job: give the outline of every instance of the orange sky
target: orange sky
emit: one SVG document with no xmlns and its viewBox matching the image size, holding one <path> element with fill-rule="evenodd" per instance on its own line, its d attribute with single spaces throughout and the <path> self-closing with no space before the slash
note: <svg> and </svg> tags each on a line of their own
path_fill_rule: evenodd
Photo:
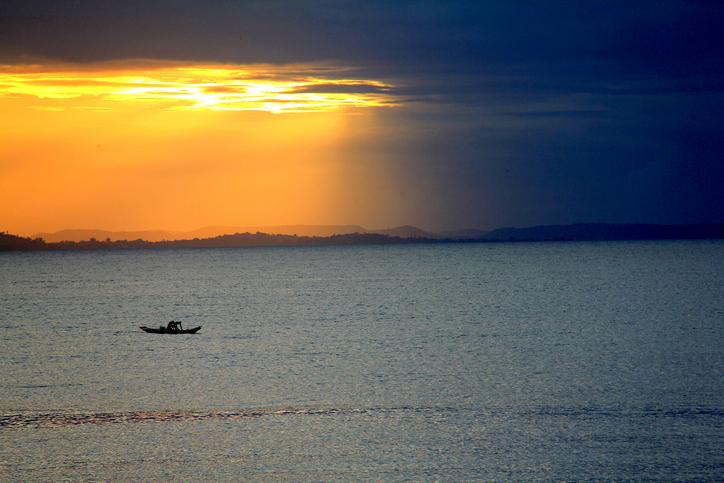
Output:
<svg viewBox="0 0 724 483">
<path fill-rule="evenodd" d="M 363 169 L 344 147 L 351 139 L 374 135 L 379 114 L 395 106 L 395 99 L 387 92 L 391 86 L 375 80 L 346 78 L 344 69 L 327 66 L 249 66 L 154 63 L 139 62 L 125 64 L 0 66 L 0 230 L 25 235 L 68 228 L 93 228 L 115 230 L 152 229 L 188 230 L 209 225 L 245 226 L 286 224 L 387 223 L 381 211 L 394 218 L 396 210 L 383 208 L 394 204 L 394 191 L 381 163 L 370 161 Z"/>
</svg>

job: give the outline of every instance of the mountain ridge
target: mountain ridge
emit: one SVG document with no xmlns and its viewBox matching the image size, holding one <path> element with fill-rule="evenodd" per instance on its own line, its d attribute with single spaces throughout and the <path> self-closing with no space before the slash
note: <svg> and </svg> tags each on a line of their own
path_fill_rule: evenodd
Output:
<svg viewBox="0 0 724 483">
<path fill-rule="evenodd" d="M 198 239 L 243 233 L 262 233 L 278 235 L 315 236 L 331 236 L 357 233 L 362 234 L 380 234 L 405 238 L 447 238 L 440 234 L 427 231 L 411 225 L 405 225 L 396 227 L 379 229 L 368 229 L 358 225 L 269 225 L 267 226 L 210 226 L 188 231 L 158 230 L 127 230 L 119 231 L 92 229 L 68 229 L 55 232 L 43 232 L 35 234 L 31 238 L 41 238 L 45 241 L 51 243 L 70 241 L 78 242 L 92 239 L 101 240 L 120 241 L 141 240 L 154 242 Z M 466 234 L 461 234 L 460 238 L 467 238 Z M 456 232 L 444 232 L 448 235 Z"/>
<path fill-rule="evenodd" d="M 142 240 L 148 242 L 158 242 L 208 239 L 228 235 L 261 233 L 271 235 L 282 235 L 304 237 L 327 237 L 358 234 L 382 235 L 407 239 L 444 240 L 527 241 L 541 241 L 564 240 L 576 241 L 595 240 L 619 240 L 724 238 L 724 224 L 661 224 L 639 223 L 573 223 L 574 224 L 539 225 L 524 227 L 502 227 L 490 231 L 472 228 L 434 232 L 410 225 L 379 229 L 368 229 L 358 225 L 279 225 L 242 227 L 220 226 L 211 226 L 188 231 L 153 230 L 117 231 L 86 229 L 62 230 L 57 232 L 36 234 L 33 239 L 42 238 L 46 243 L 77 242 L 96 240 L 116 242 Z"/>
<path fill-rule="evenodd" d="M 567 225 L 541 225 L 521 228 L 513 227 L 500 228 L 489 232 L 473 229 L 460 230 L 434 234 L 410 225 L 376 231 L 337 234 L 326 236 L 314 236 L 290 234 L 246 233 L 225 234 L 213 237 L 176 240 L 152 241 L 139 239 L 129 240 L 113 240 L 108 237 L 104 240 L 93 239 L 80 241 L 47 242 L 41 238 L 28 238 L 0 232 L 0 251 L 21 250 L 27 251 L 50 250 L 185 248 L 240 247 L 265 246 L 310 246 L 423 243 L 561 241 L 657 240 L 692 239 L 724 239 L 724 223 L 712 224 L 681 224 L 677 225 L 639 224 L 576 223 Z M 340 225 L 339 226 L 356 227 L 356 225 Z"/>
</svg>

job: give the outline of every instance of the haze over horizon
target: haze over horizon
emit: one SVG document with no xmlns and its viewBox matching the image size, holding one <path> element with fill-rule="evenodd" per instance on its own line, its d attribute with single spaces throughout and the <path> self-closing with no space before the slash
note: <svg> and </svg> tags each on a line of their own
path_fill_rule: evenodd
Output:
<svg viewBox="0 0 724 483">
<path fill-rule="evenodd" d="M 147 230 L 191 231 L 205 226 L 356 225 L 367 227 L 417 226 L 430 231 L 585 222 L 718 223 L 724 215 L 724 40 L 722 3 L 685 1 L 512 3 L 503 1 L 298 2 L 88 1 L 6 0 L 0 6 L 0 230 L 26 236 L 78 227 L 116 231 Z"/>
</svg>

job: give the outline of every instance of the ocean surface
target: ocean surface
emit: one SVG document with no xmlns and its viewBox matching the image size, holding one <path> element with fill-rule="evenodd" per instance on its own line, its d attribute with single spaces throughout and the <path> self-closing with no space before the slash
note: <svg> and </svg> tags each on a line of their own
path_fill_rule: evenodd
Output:
<svg viewBox="0 0 724 483">
<path fill-rule="evenodd" d="M 218 249 L 0 254 L 0 480 L 433 480 L 724 480 L 724 241 L 676 241 L 672 242 L 508 243 L 349 247 Z M 155 326 L 180 319 L 186 328 L 203 325 L 198 335 L 153 335 L 138 330 L 140 325 Z"/>
</svg>

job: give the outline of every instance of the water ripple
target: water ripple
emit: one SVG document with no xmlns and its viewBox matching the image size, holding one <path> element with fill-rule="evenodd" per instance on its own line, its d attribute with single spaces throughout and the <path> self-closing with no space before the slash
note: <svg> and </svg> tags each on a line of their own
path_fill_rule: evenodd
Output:
<svg viewBox="0 0 724 483">
<path fill-rule="evenodd" d="M 517 416 L 583 418 L 682 418 L 706 417 L 724 418 L 724 410 L 717 408 L 689 408 L 667 409 L 635 408 L 564 408 L 544 407 L 521 412 L 503 408 L 487 409 L 479 409 L 448 407 L 422 407 L 401 406 L 395 407 L 340 408 L 326 407 L 289 407 L 259 408 L 219 411 L 138 411 L 116 412 L 31 412 L 0 415 L 0 429 L 43 428 L 72 427 L 70 426 L 130 423 L 214 420 L 239 420 L 278 416 L 313 416 L 358 415 L 368 414 L 372 415 L 417 413 L 429 416 L 447 416 L 457 413 L 471 413 L 480 418 L 507 416 L 512 417 Z"/>
<path fill-rule="evenodd" d="M 90 424 L 107 424 L 180 421 L 217 420 L 237 420 L 271 416 L 302 415 L 328 415 L 374 413 L 392 412 L 409 410 L 414 408 L 364 408 L 360 409 L 344 408 L 304 408 L 288 407 L 286 408 L 266 408 L 246 409 L 231 411 L 141 411 L 119 412 L 94 412 L 78 413 L 60 412 L 24 413 L 0 415 L 0 429 L 37 428 L 44 428 L 63 427 Z M 415 408 L 421 412 L 427 408 Z"/>
</svg>

